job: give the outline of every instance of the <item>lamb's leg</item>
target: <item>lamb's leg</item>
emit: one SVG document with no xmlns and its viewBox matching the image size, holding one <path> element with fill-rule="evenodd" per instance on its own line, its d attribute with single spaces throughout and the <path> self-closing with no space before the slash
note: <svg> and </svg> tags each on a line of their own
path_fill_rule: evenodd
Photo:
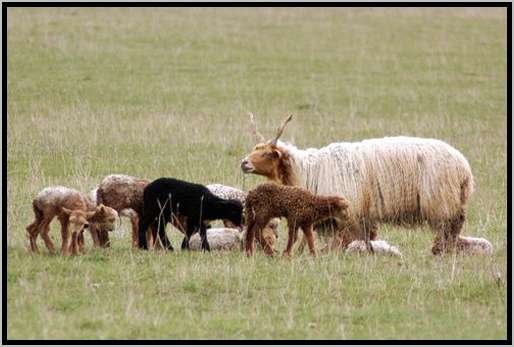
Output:
<svg viewBox="0 0 514 347">
<path fill-rule="evenodd" d="M 138 241 L 139 235 L 138 228 L 139 222 L 139 218 L 136 214 L 132 214 L 130 218 L 132 229 L 132 248 L 134 249 L 138 248 L 139 240 Z"/>
<path fill-rule="evenodd" d="M 149 218 L 145 218 L 143 215 L 143 217 L 139 219 L 138 232 L 138 245 L 140 249 L 148 249 L 148 244 L 146 236 L 146 231 L 150 225 Z"/>
<path fill-rule="evenodd" d="M 300 254 L 302 254 L 304 250 L 306 244 L 307 242 L 305 234 L 302 238 L 302 239 L 297 249 L 297 253 Z"/>
<path fill-rule="evenodd" d="M 54 244 L 49 235 L 51 219 L 47 218 L 42 222 L 40 227 L 41 235 L 50 254 L 54 254 L 55 252 L 55 248 Z"/>
<path fill-rule="evenodd" d="M 308 243 L 309 250 L 312 256 L 316 256 L 316 250 L 314 244 L 313 229 L 312 225 L 308 225 L 306 226 L 302 226 L 302 228 L 304 235 L 304 241 L 306 238 L 307 245 Z"/>
<path fill-rule="evenodd" d="M 206 225 L 202 222 L 200 226 L 200 235 L 202 244 L 201 245 L 203 251 L 209 251 L 210 253 L 210 247 L 207 238 Z"/>
<path fill-rule="evenodd" d="M 70 246 L 72 255 L 77 255 L 79 246 L 78 245 L 78 235 L 79 233 L 75 231 L 73 231 L 71 235 L 71 244 Z"/>
<path fill-rule="evenodd" d="M 191 222 L 192 223 L 187 223 L 185 233 L 185 235 L 181 246 L 182 250 L 188 250 L 190 249 L 189 240 L 190 242 L 190 237 L 194 234 L 195 230 L 195 227 L 193 223 Z M 190 219 L 193 220 L 193 218 Z"/>
<path fill-rule="evenodd" d="M 147 236 L 148 244 L 151 245 L 154 250 L 158 249 L 162 249 L 162 246 L 158 238 L 158 232 L 154 224 L 152 224 L 147 232 Z"/>
<path fill-rule="evenodd" d="M 91 223 L 88 228 L 93 242 L 94 247 L 100 247 L 99 232 L 99 228 L 93 223 Z"/>
<path fill-rule="evenodd" d="M 292 248 L 297 237 L 297 228 L 296 224 L 288 221 L 288 240 L 286 248 L 283 253 L 284 256 L 290 256 Z"/>
<path fill-rule="evenodd" d="M 255 234 L 257 242 L 258 242 L 265 253 L 266 254 L 272 256 L 274 253 L 272 247 L 268 244 L 264 238 L 263 234 L 263 230 L 265 230 L 261 228 L 256 231 Z"/>
<path fill-rule="evenodd" d="M 26 227 L 27 233 L 27 237 L 29 240 L 29 250 L 33 252 L 38 252 L 37 241 L 36 243 L 40 228 L 43 221 L 43 212 L 39 210 L 36 206 L 33 205 L 33 211 L 35 216 L 35 220 L 31 224 Z"/>
<path fill-rule="evenodd" d="M 27 233 L 27 237 L 29 241 L 29 250 L 33 252 L 38 252 L 38 249 L 36 241 L 39 233 L 39 223 L 37 220 L 32 223 L 26 227 Z"/>
<path fill-rule="evenodd" d="M 110 246 L 109 232 L 108 231 L 101 228 L 99 230 L 99 236 L 100 244 L 102 248 L 109 248 Z"/>
<path fill-rule="evenodd" d="M 432 227 L 436 231 L 437 235 L 434 241 L 432 249 L 432 254 L 437 255 L 443 253 L 448 253 L 455 249 L 459 235 L 462 229 L 463 225 L 465 221 L 465 211 L 461 210 L 456 216 L 448 220 L 441 222 L 437 224 L 433 224 Z"/>
<path fill-rule="evenodd" d="M 61 224 L 61 234 L 62 238 L 61 251 L 62 255 L 67 256 L 70 254 L 71 238 L 70 232 L 69 231 L 68 224 L 69 224 L 67 219 L 62 219 L 60 220 Z"/>
<path fill-rule="evenodd" d="M 245 243 L 245 248 L 247 256 L 251 256 L 253 254 L 254 248 L 254 244 L 255 233 L 256 229 L 259 230 L 254 219 L 248 221 L 246 238 Z"/>
<path fill-rule="evenodd" d="M 78 245 L 79 251 L 81 254 L 85 254 L 85 243 L 84 234 L 84 230 L 82 230 L 78 235 Z"/>
<path fill-rule="evenodd" d="M 166 223 L 161 217 L 158 222 L 158 226 L 157 227 L 159 238 L 161 242 L 164 249 L 168 250 L 173 251 L 173 248 L 166 234 Z"/>
</svg>

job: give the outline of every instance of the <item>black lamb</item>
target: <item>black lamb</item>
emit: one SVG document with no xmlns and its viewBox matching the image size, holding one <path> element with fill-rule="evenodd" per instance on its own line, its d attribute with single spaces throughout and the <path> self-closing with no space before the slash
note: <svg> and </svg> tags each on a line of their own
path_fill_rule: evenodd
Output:
<svg viewBox="0 0 514 347">
<path fill-rule="evenodd" d="M 202 249 L 210 251 L 206 233 L 207 223 L 212 220 L 227 219 L 239 227 L 242 225 L 243 206 L 239 201 L 222 199 L 210 192 L 208 188 L 203 185 L 191 183 L 172 178 L 159 178 L 148 184 L 144 189 L 143 208 L 142 216 L 139 222 L 139 248 L 148 249 L 145 233 L 149 226 L 153 224 L 157 231 L 162 244 L 165 249 L 173 250 L 171 243 L 167 237 L 165 231 L 166 224 L 175 220 L 180 217 L 186 217 L 186 235 L 182 243 L 182 249 L 189 249 L 189 239 L 195 232 L 199 231 L 202 242 Z"/>
</svg>

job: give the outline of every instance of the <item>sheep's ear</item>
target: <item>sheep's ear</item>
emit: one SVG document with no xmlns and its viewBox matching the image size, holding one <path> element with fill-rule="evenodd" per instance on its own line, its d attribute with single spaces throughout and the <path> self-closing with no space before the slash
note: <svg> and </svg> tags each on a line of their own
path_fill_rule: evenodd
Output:
<svg viewBox="0 0 514 347">
<path fill-rule="evenodd" d="M 73 211 L 64 207 L 61 208 L 62 212 L 69 216 Z"/>
<path fill-rule="evenodd" d="M 339 198 L 337 201 L 337 205 L 343 209 L 347 209 L 348 207 L 348 202 L 343 198 Z"/>
<path fill-rule="evenodd" d="M 277 159 L 281 158 L 282 154 L 279 149 L 272 149 L 272 151 L 270 152 L 265 155 L 272 159 Z"/>
</svg>

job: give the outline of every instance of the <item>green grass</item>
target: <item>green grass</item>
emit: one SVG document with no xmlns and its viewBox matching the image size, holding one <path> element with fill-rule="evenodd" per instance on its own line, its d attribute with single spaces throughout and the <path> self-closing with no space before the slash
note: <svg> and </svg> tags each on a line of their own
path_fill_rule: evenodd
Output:
<svg viewBox="0 0 514 347">
<path fill-rule="evenodd" d="M 506 339 L 506 230 L 506 12 L 500 9 L 221 9 L 78 9 L 8 8 L 8 180 L 7 241 L 8 273 L 7 338 L 12 339 L 469 339 Z M 246 111 L 254 111 L 261 131 L 269 137 L 288 112 L 296 115 L 283 137 L 302 147 L 320 147 L 329 143 L 395 135 L 406 135 L 439 138 L 460 149 L 472 165 L 477 187 L 469 205 L 465 234 L 488 238 L 496 248 L 493 257 L 452 256 L 434 257 L 430 254 L 432 236 L 426 226 L 412 231 L 390 226 L 383 226 L 378 235 L 401 248 L 406 263 L 386 257 L 332 254 L 312 259 L 307 255 L 269 259 L 259 253 L 249 260 L 241 252 L 172 253 L 131 252 L 129 235 L 114 239 L 112 250 L 90 250 L 86 256 L 67 258 L 25 252 L 25 227 L 32 219 L 31 200 L 44 186 L 60 184 L 88 191 L 109 173 L 123 173 L 152 179 L 166 175 L 203 183 L 217 182 L 248 189 L 264 179 L 241 174 L 238 161 L 254 146 Z M 286 235 L 283 222 L 279 249 L 284 246 Z M 50 233 L 60 243 L 57 222 Z M 172 231 L 174 246 L 179 246 L 180 236 Z"/>
</svg>

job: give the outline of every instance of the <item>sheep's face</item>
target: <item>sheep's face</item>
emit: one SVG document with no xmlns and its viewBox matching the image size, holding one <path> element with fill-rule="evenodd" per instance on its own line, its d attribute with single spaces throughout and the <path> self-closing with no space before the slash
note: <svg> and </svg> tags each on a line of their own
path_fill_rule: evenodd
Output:
<svg viewBox="0 0 514 347">
<path fill-rule="evenodd" d="M 279 162 L 282 156 L 282 153 L 278 147 L 272 144 L 266 143 L 260 143 L 255 146 L 250 154 L 249 154 L 241 161 L 241 168 L 244 173 L 251 173 L 272 178 L 276 175 L 279 166 Z"/>
<path fill-rule="evenodd" d="M 68 216 L 68 227 L 70 233 L 76 233 L 80 232 L 85 228 L 89 227 L 89 221 L 95 213 L 95 211 L 90 212 L 86 212 L 82 210 L 70 210 L 63 207 L 62 210 L 63 213 Z"/>
</svg>

